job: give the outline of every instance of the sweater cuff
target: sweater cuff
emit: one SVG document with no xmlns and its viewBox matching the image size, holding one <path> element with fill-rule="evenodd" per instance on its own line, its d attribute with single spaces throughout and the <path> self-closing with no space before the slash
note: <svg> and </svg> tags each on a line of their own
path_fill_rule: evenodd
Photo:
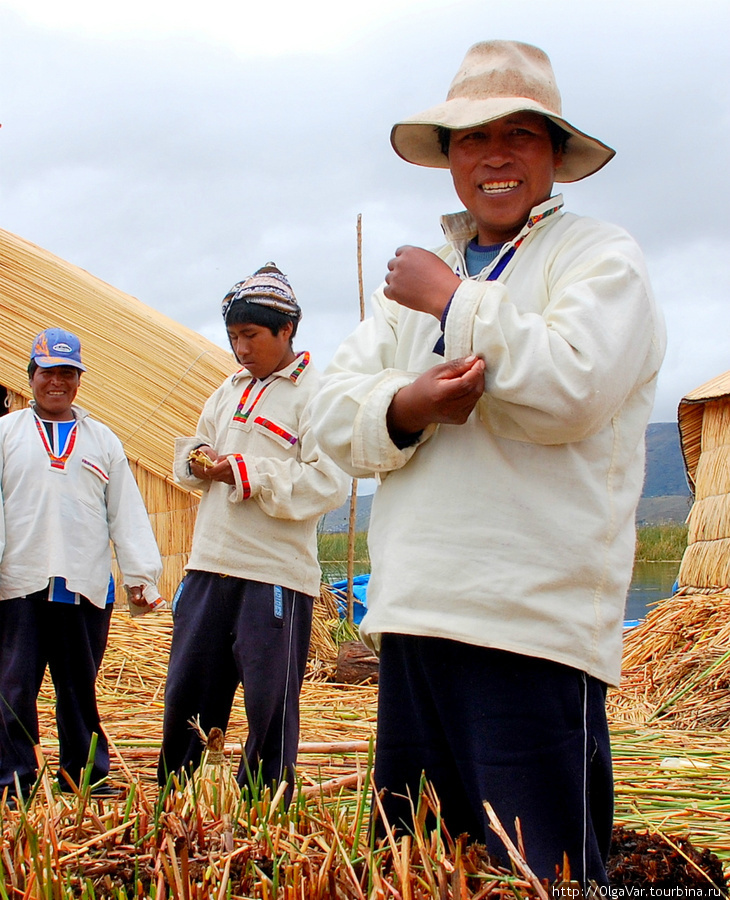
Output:
<svg viewBox="0 0 730 900">
<path fill-rule="evenodd" d="M 396 393 L 402 388 L 412 383 L 417 376 L 409 373 L 391 371 L 381 380 L 371 392 L 357 414 L 353 428 L 351 459 L 353 468 L 375 472 L 386 473 L 403 467 L 415 452 L 418 446 L 430 437 L 438 427 L 434 424 L 429 425 L 413 443 L 403 449 L 396 446 L 387 429 L 387 412 Z"/>
<path fill-rule="evenodd" d="M 230 464 L 234 475 L 235 485 L 229 496 L 229 502 L 240 502 L 249 499 L 252 493 L 249 479 L 248 470 L 244 458 L 241 454 L 231 454 L 226 457 Z"/>
<path fill-rule="evenodd" d="M 189 487 L 199 489 L 204 483 L 201 479 L 195 478 L 190 471 L 188 457 L 191 451 L 205 444 L 199 438 L 190 436 L 192 437 L 176 437 L 174 444 L 173 476 L 176 483 Z"/>
</svg>

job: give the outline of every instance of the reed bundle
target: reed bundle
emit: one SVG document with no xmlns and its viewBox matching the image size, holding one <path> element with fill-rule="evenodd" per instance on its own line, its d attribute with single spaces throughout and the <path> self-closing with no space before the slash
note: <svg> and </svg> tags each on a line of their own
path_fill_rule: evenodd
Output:
<svg viewBox="0 0 730 900">
<path fill-rule="evenodd" d="M 702 422 L 701 452 L 694 471 L 695 499 L 688 521 L 688 546 L 683 556 L 678 578 L 680 586 L 692 591 L 711 589 L 719 592 L 730 588 L 730 403 L 714 401 L 705 404 Z"/>
<path fill-rule="evenodd" d="M 609 693 L 609 712 L 615 721 L 637 723 L 657 722 L 672 728 L 722 730 L 730 728 L 730 593 L 691 593 L 681 592 L 655 606 L 641 623 L 629 631 L 625 638 L 622 681 L 619 688 Z"/>
<path fill-rule="evenodd" d="M 730 395 L 730 370 L 712 379 L 689 393 L 681 400 L 678 411 L 678 423 L 680 434 L 681 446 L 690 483 L 694 486 L 696 471 L 702 451 L 727 441 L 727 429 L 729 412 L 727 408 L 727 402 Z M 715 410 L 714 423 L 705 423 L 705 413 L 709 410 Z"/>
<path fill-rule="evenodd" d="M 727 391 L 730 386 L 730 373 L 726 373 L 686 397 L 680 405 L 679 421 L 683 452 L 689 478 L 694 490 L 695 500 L 688 521 L 688 545 L 683 557 L 679 573 L 679 586 L 691 591 L 711 589 L 718 592 L 730 589 L 730 465 L 730 404 Z"/>
<path fill-rule="evenodd" d="M 438 800 L 425 785 L 413 835 L 396 838 L 387 826 L 385 840 L 377 847 L 369 834 L 372 753 L 355 762 L 356 790 L 309 791 L 299 785 L 288 812 L 280 804 L 283 788 L 274 795 L 255 781 L 242 793 L 235 782 L 227 753 L 213 766 L 208 755 L 192 780 L 180 784 L 173 777 L 161 794 L 139 779 L 120 755 L 118 762 L 125 774 L 118 798 L 95 798 L 85 777 L 74 794 L 59 795 L 51 786 L 46 768 L 28 802 L 13 811 L 0 802 L 0 896 L 68 900 L 72 897 L 213 900 L 300 900 L 393 898 L 465 900 L 549 897 L 549 887 L 535 878 L 529 867 L 529 848 L 511 842 L 493 813 L 489 820 L 506 845 L 513 865 L 510 870 L 493 865 L 480 848 L 453 841 L 443 827 L 429 833 L 424 826 L 427 811 L 438 812 Z M 726 746 L 717 735 L 622 729 L 613 733 L 618 823 L 657 834 L 676 847 L 678 835 L 690 835 L 695 848 L 701 842 L 730 864 L 730 773 Z"/>
<path fill-rule="evenodd" d="M 220 765 L 203 764 L 193 780 L 180 785 L 173 779 L 159 797 L 131 778 L 125 798 L 117 800 L 94 799 L 85 783 L 70 797 L 53 794 L 46 775 L 35 794 L 17 812 L 0 805 L 3 848 L 0 857 L 0 896 L 33 898 L 145 898 L 185 900 L 350 900 L 405 898 L 409 900 L 474 900 L 537 897 L 548 900 L 548 885 L 537 880 L 524 858 L 524 849 L 506 840 L 513 863 L 511 870 L 493 865 L 482 849 L 454 842 L 443 828 L 427 832 L 424 823 L 427 812 L 438 812 L 438 801 L 426 787 L 420 802 L 415 834 L 397 839 L 388 826 L 386 839 L 377 847 L 368 834 L 371 767 L 362 769 L 363 787 L 355 793 L 351 807 L 343 805 L 341 797 L 307 796 L 299 789 L 288 812 L 281 805 L 282 788 L 274 796 L 255 782 L 241 793 L 225 758 Z M 495 829 L 505 833 L 492 814 Z"/>
</svg>

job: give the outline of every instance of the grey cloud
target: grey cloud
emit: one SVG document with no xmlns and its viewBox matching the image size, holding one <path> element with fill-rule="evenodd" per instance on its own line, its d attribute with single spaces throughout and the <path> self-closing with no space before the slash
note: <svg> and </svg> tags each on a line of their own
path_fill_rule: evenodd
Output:
<svg viewBox="0 0 730 900">
<path fill-rule="evenodd" d="M 441 100 L 468 45 L 481 38 L 517 36 L 545 47 L 553 61 L 569 119 L 617 148 L 617 158 L 593 178 L 564 188 L 567 208 L 619 222 L 642 242 L 668 322 L 670 346 L 654 418 L 670 418 L 682 393 L 729 366 L 717 336 L 726 334 L 728 236 L 725 218 L 729 189 L 726 159 L 730 133 L 727 42 L 730 15 L 721 4 L 700 1 L 689 8 L 670 2 L 659 15 L 654 4 L 595 3 L 577 16 L 575 3 L 519 3 L 486 11 L 482 0 L 466 0 L 372 25 L 328 53 L 252 58 L 241 50 L 193 37 L 89 39 L 31 26 L 0 7 L 0 84 L 4 85 L 0 119 L 0 198 L 4 212 L 2 224 L 211 337 L 219 333 L 218 302 L 231 284 L 272 257 L 289 275 L 305 310 L 298 346 L 309 345 L 321 367 L 358 319 L 355 222 L 363 214 L 364 282 L 368 294 L 376 287 L 395 248 L 401 243 L 439 244 L 439 214 L 459 208 L 447 174 L 412 167 L 397 158 L 387 143 L 392 122 Z"/>
</svg>

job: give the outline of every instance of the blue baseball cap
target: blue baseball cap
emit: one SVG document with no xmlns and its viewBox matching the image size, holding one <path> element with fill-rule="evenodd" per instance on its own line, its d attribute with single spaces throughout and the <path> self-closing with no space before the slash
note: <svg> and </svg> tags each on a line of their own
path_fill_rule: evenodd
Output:
<svg viewBox="0 0 730 900">
<path fill-rule="evenodd" d="M 35 362 L 40 368 L 47 368 L 66 365 L 74 367 L 82 371 L 87 371 L 81 360 L 81 348 L 79 338 L 72 333 L 59 328 L 49 328 L 38 334 L 33 341 L 31 353 L 31 361 Z"/>
</svg>

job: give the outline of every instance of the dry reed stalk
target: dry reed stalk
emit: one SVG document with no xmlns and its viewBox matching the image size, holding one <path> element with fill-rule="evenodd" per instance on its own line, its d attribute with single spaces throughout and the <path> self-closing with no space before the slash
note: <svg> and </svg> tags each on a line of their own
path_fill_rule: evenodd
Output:
<svg viewBox="0 0 730 900">
<path fill-rule="evenodd" d="M 155 784 L 164 704 L 164 686 L 172 632 L 172 618 L 167 610 L 132 619 L 121 606 L 113 613 L 108 646 L 97 682 L 99 706 L 105 730 L 129 765 L 146 783 Z M 330 617 L 336 614 L 336 599 L 324 585 L 321 598 L 315 605 L 312 652 L 301 700 L 301 736 L 303 742 L 333 743 L 359 741 L 359 747 L 367 747 L 375 732 L 375 706 L 376 688 L 356 685 L 339 686 L 319 680 L 326 666 L 333 672 L 336 651 L 329 632 Z M 317 784 L 321 779 L 342 777 L 352 771 L 352 751 L 314 755 L 305 749 L 303 776 L 308 784 Z M 57 750 L 54 693 L 48 677 L 42 688 L 39 705 L 43 752 L 55 761 Z M 234 704 L 227 736 L 230 745 L 240 748 L 247 731 L 240 688 Z"/>
<path fill-rule="evenodd" d="M 535 875 L 529 867 L 523 855 L 514 844 L 495 814 L 493 809 L 489 803 L 485 801 L 484 806 L 490 822 L 490 826 L 501 839 L 508 851 L 510 858 L 518 869 L 526 876 L 531 886 L 540 900 L 548 900 L 548 896 L 547 892 Z"/>
<path fill-rule="evenodd" d="M 626 726 L 613 726 L 612 731 L 612 753 L 616 798 L 616 821 L 628 828 L 688 836 L 696 847 L 710 847 L 730 867 L 730 735 L 659 728 L 630 728 Z"/>
<path fill-rule="evenodd" d="M 357 493 L 358 481 L 356 477 L 351 480 L 348 526 L 347 555 L 347 598 L 346 621 L 351 628 L 354 622 L 354 576 L 357 508 Z M 357 261 L 360 322 L 364 320 L 365 312 L 362 255 L 362 215 L 358 213 L 356 226 L 357 240 Z"/>
</svg>

